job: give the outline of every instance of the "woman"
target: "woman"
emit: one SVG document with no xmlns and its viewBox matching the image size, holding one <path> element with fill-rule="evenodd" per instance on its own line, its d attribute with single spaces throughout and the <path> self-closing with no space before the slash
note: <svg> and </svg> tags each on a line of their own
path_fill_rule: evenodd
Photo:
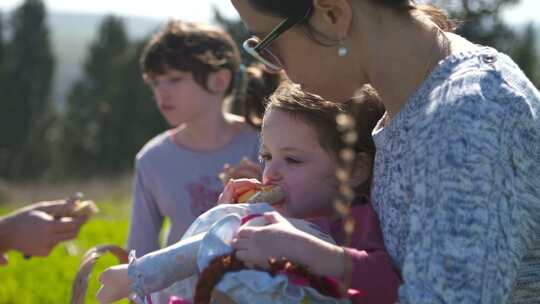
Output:
<svg viewBox="0 0 540 304">
<path fill-rule="evenodd" d="M 284 69 L 290 78 L 306 89 L 332 100 L 345 100 L 367 82 L 377 89 L 387 110 L 373 133 L 377 151 L 372 189 L 372 201 L 380 219 L 386 246 L 395 264 L 402 272 L 404 283 L 400 288 L 399 303 L 537 303 L 540 292 L 540 239 L 540 94 L 509 57 L 493 49 L 476 45 L 450 32 L 454 29 L 444 13 L 432 6 L 420 6 L 407 0 L 231 0 L 242 19 L 255 36 L 243 44 L 248 52 L 276 71 Z"/>
</svg>

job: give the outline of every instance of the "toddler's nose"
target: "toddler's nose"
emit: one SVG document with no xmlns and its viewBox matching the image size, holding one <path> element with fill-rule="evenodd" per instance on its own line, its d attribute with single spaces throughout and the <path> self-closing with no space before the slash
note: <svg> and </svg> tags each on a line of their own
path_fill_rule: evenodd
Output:
<svg viewBox="0 0 540 304">
<path fill-rule="evenodd" d="M 263 171 L 263 184 L 272 183 L 274 183 L 280 181 L 283 177 L 281 171 L 278 166 L 273 164 L 268 164 Z"/>
</svg>

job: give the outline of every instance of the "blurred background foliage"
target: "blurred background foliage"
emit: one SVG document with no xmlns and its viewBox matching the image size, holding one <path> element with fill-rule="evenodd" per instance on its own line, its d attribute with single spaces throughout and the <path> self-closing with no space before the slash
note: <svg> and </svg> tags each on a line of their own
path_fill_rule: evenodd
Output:
<svg viewBox="0 0 540 304">
<path fill-rule="evenodd" d="M 55 75 L 56 70 L 64 75 L 61 63 L 69 59 L 74 40 L 59 47 L 52 43 L 49 15 L 42 0 L 27 0 L 8 14 L 0 15 L 0 181 L 14 182 L 59 181 L 67 179 L 122 175 L 131 170 L 135 154 L 146 141 L 167 127 L 157 110 L 150 92 L 142 81 L 138 61 L 143 46 L 149 35 L 159 27 L 159 22 L 146 24 L 147 32 L 134 38 L 126 31 L 126 19 L 115 16 L 103 17 L 89 44 L 84 45 L 84 55 L 77 76 L 62 81 L 61 86 L 65 87 L 62 94 L 53 94 L 53 79 L 59 79 L 61 75 Z M 504 10 L 518 4 L 519 0 L 437 0 L 432 1 L 448 10 L 452 17 L 460 22 L 459 33 L 477 43 L 493 46 L 511 55 L 535 84 L 540 85 L 538 41 L 538 32 L 533 24 L 520 28 L 513 28 L 505 23 L 501 15 Z M 240 21 L 225 18 L 218 10 L 214 8 L 214 22 L 228 30 L 239 44 L 248 36 Z M 250 59 L 244 53 L 244 60 L 247 65 Z"/>
<path fill-rule="evenodd" d="M 128 226 L 129 202 L 126 198 L 114 198 L 107 200 L 102 200 L 98 202 L 101 212 L 85 225 L 81 230 L 77 239 L 57 245 L 47 258 L 35 257 L 27 260 L 18 252 L 12 251 L 8 253 L 9 264 L 0 268 L 0 276 L 2 280 L 0 287 L 0 303 L 5 304 L 63 303 L 69 303 L 72 286 L 84 252 L 98 244 L 114 244 L 123 246 L 127 237 Z M 90 277 L 85 302 L 89 304 L 97 304 L 96 294 L 99 287 L 99 274 L 106 268 L 119 263 L 112 255 L 107 254 L 100 258 L 94 267 Z M 0 205 L 0 214 L 9 210 Z M 128 304 L 127 300 L 116 302 L 119 304 Z"/>
</svg>

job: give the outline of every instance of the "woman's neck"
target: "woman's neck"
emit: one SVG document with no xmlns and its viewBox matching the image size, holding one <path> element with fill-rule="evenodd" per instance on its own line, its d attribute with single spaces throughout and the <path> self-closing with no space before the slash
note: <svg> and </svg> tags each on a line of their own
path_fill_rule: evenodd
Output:
<svg viewBox="0 0 540 304">
<path fill-rule="evenodd" d="M 209 110 L 203 116 L 194 121 L 181 125 L 173 130 L 173 135 L 175 143 L 183 147 L 199 151 L 215 151 L 229 144 L 240 130 L 241 124 L 241 119 L 233 115 L 223 113 L 221 109 L 217 110 Z"/>
<path fill-rule="evenodd" d="M 450 41 L 443 32 L 432 23 L 424 20 L 412 21 L 403 17 L 389 20 L 373 31 L 367 38 L 362 40 L 362 45 L 369 45 L 368 52 L 361 58 L 356 59 L 362 62 L 358 65 L 365 67 L 363 80 L 371 84 L 378 92 L 387 111 L 387 115 L 390 120 L 395 115 L 426 79 L 430 72 L 440 60 L 450 54 L 451 50 Z"/>
</svg>

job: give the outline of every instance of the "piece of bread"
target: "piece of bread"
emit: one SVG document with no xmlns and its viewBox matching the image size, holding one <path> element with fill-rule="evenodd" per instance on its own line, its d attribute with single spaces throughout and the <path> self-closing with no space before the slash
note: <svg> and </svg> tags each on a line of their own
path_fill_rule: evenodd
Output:
<svg viewBox="0 0 540 304">
<path fill-rule="evenodd" d="M 260 191 L 257 192 L 246 201 L 246 203 L 258 203 L 265 202 L 271 205 L 276 204 L 282 201 L 286 196 L 286 194 L 280 186 L 266 186 L 262 187 Z"/>
<path fill-rule="evenodd" d="M 258 192 L 256 189 L 251 189 L 247 191 L 239 196 L 237 200 L 238 203 L 245 203 L 254 195 Z"/>
<path fill-rule="evenodd" d="M 98 208 L 94 202 L 90 200 L 85 200 L 87 201 L 76 201 L 74 204 L 74 208 L 69 212 L 69 216 L 72 217 L 90 216 L 99 212 Z"/>
</svg>

